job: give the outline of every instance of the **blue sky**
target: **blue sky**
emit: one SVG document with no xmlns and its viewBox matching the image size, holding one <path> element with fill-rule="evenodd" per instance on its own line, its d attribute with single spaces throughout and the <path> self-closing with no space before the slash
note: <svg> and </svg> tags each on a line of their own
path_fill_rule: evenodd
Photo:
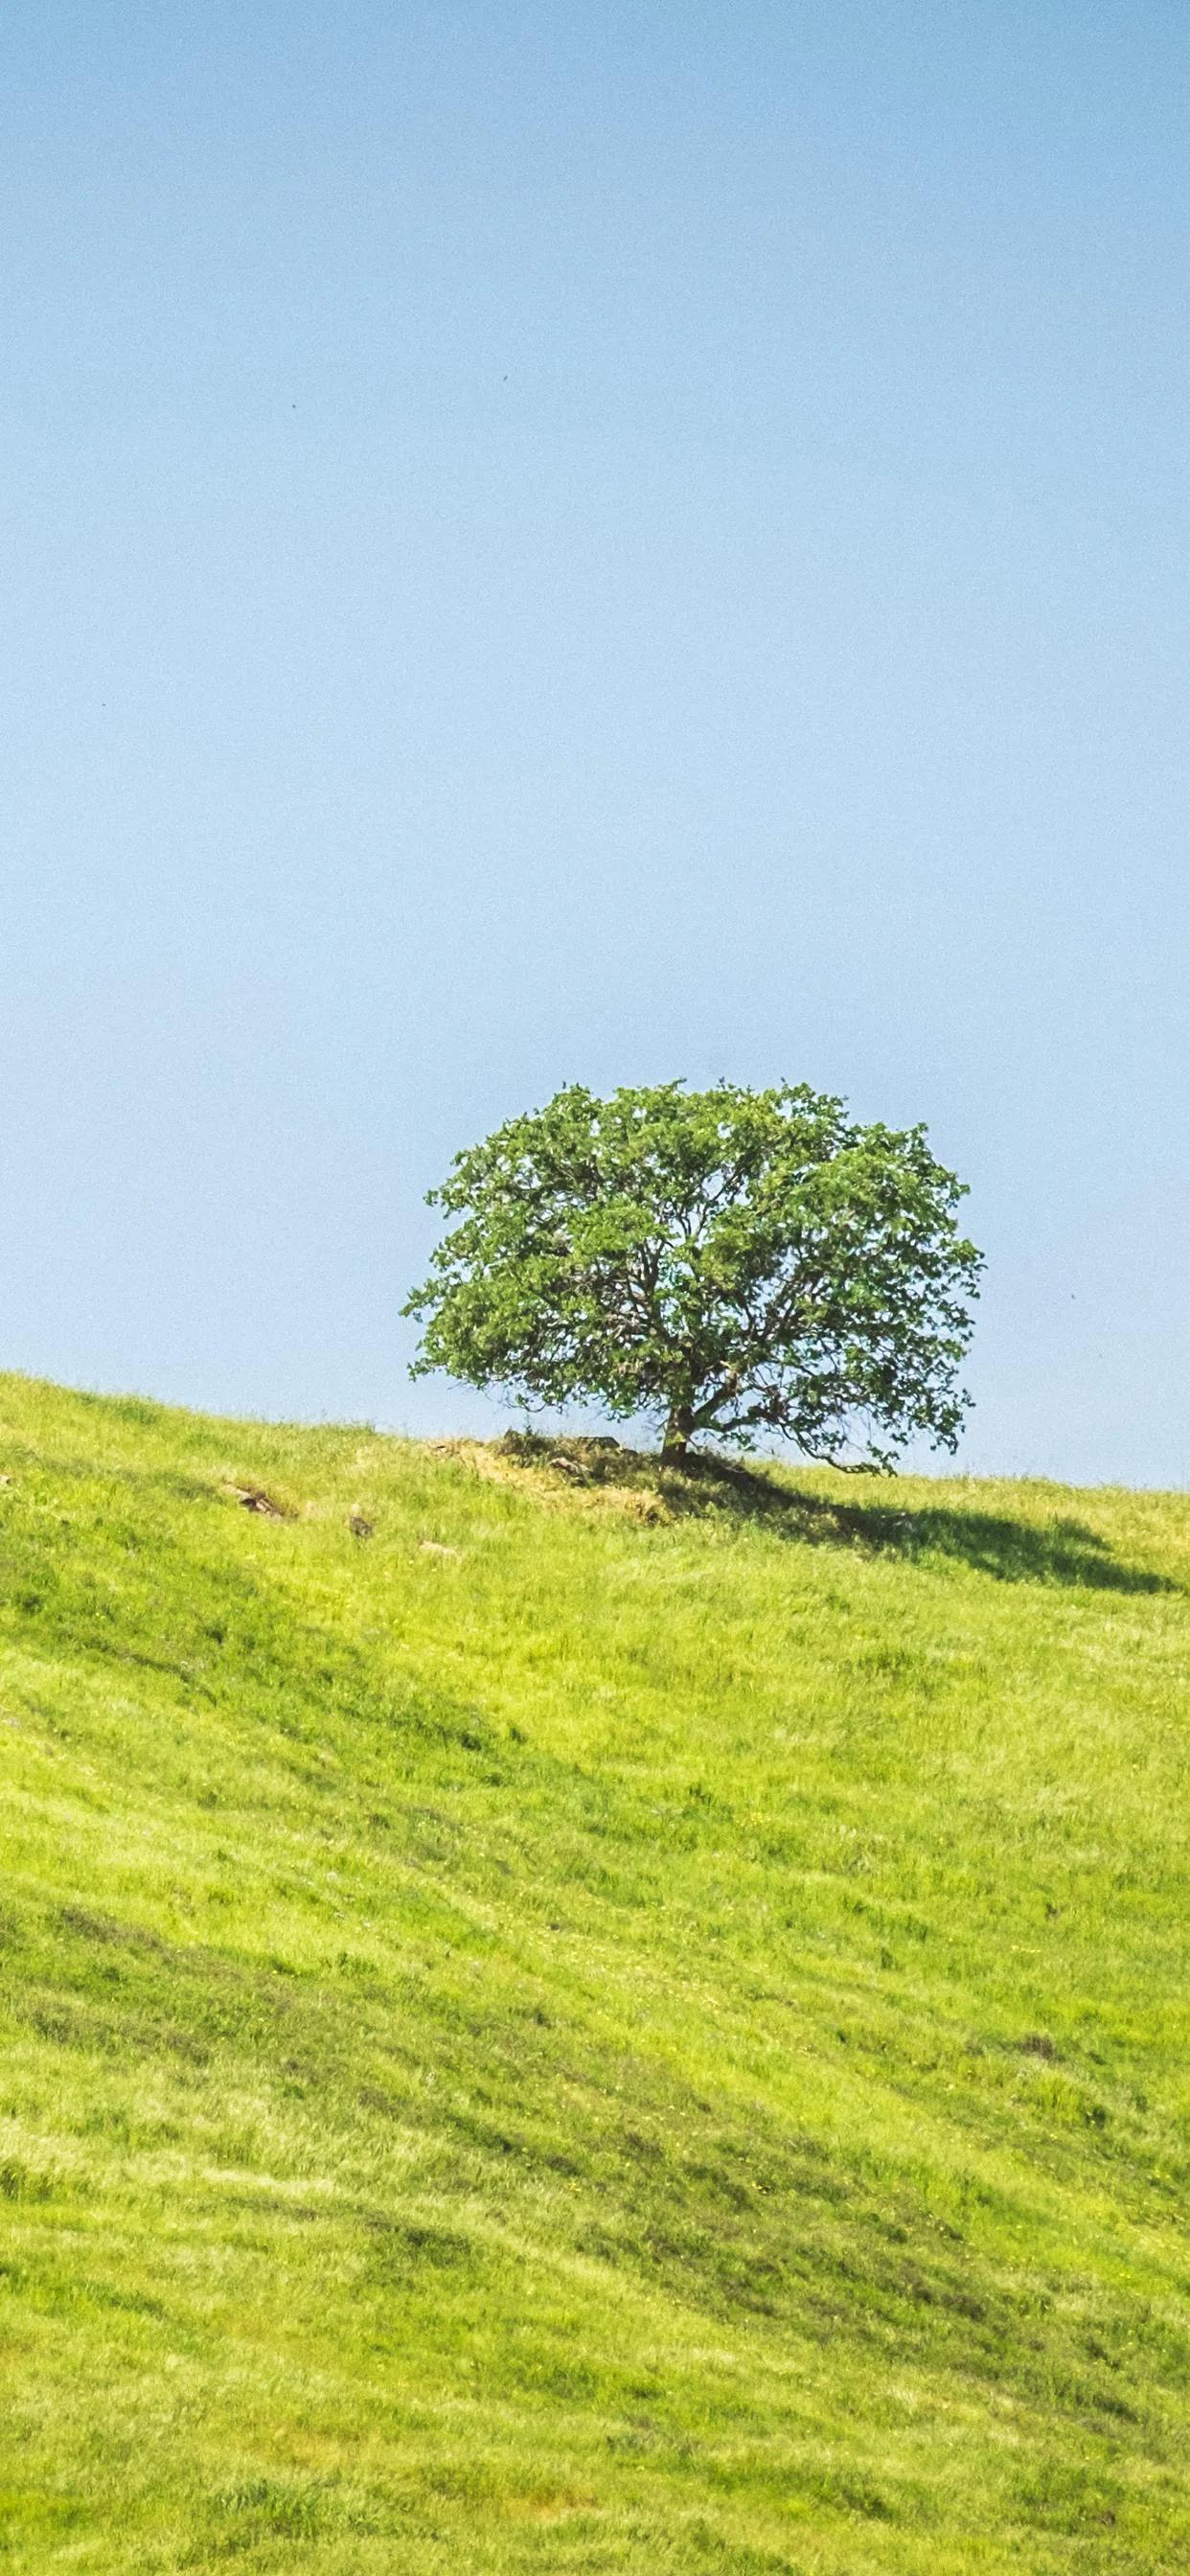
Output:
<svg viewBox="0 0 1190 2576">
<path fill-rule="evenodd" d="M 410 1388 L 400 1303 L 433 1238 L 422 1196 L 456 1148 L 569 1080 L 808 1080 L 891 1122 L 918 1120 L 972 1186 L 967 1218 L 990 1259 L 974 1358 L 969 1467 L 1181 1485 L 1190 1459 L 1187 572 L 1190 19 L 1156 5 L 682 7 L 78 6 L 13 1 L 0 36 L 0 229 L 5 341 L 0 942 L 0 1354 L 5 1365 L 227 1409 L 484 1427 L 485 1404 L 440 1382 Z"/>
</svg>

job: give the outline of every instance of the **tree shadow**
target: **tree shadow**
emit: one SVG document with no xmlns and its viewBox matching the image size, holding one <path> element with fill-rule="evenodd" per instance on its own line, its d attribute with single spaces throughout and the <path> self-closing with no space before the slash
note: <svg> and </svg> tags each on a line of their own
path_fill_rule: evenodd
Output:
<svg viewBox="0 0 1190 2576">
<path fill-rule="evenodd" d="M 1054 1584 L 1135 1594 L 1175 1593 L 1183 1588 L 1166 1576 L 1119 1560 L 1101 1535 L 1081 1521 L 1064 1515 L 1042 1525 L 982 1510 L 942 1505 L 908 1508 L 893 1503 L 853 1505 L 801 1489 L 790 1489 L 729 1461 L 699 1461 L 698 1473 L 735 1492 L 738 1510 L 746 1517 L 764 1518 L 804 1541 L 847 1546 L 873 1556 L 893 1556 L 909 1561 L 944 1558 L 963 1563 L 1002 1582 Z"/>
<path fill-rule="evenodd" d="M 551 1438 L 515 1432 L 498 1445 L 522 1463 L 546 1468 L 573 1485 L 629 1489 L 654 1506 L 657 1518 L 728 1518 L 761 1524 L 792 1541 L 845 1548 L 872 1557 L 894 1557 L 908 1562 L 957 1561 L 1000 1582 L 1086 1588 L 1132 1595 L 1179 1594 L 1184 1587 L 1169 1577 L 1119 1560 L 1101 1535 L 1081 1521 L 1063 1515 L 1043 1524 L 943 1503 L 908 1508 L 896 1502 L 854 1504 L 779 1481 L 777 1477 L 713 1453 L 692 1453 L 682 1469 L 605 1439 Z"/>
</svg>

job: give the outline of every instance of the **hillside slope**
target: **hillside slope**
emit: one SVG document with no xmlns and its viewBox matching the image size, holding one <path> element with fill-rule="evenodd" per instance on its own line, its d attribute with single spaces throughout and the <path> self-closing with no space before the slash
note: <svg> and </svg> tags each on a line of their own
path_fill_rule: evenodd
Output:
<svg viewBox="0 0 1190 2576">
<path fill-rule="evenodd" d="M 83 1397 L 0 1379 L 0 1743 L 4 1764 L 0 2559 L 15 2570 L 631 2571 L 631 2576 L 940 2576 L 1164 2570 L 1184 2565 L 1185 2292 L 1176 2077 L 1186 2064 L 1179 1860 L 1190 1616 L 1190 1502 L 1031 1485 L 849 1482 L 827 1474 L 668 1477 L 607 1450 L 548 1459 L 434 1450 L 355 1429 L 283 1430 Z"/>
</svg>

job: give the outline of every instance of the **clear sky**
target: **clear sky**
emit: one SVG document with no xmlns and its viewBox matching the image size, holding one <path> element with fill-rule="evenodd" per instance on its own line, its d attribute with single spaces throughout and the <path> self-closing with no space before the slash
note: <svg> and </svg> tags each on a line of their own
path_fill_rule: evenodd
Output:
<svg viewBox="0 0 1190 2576">
<path fill-rule="evenodd" d="M 12 0 L 0 33 L 0 259 L 4 280 L 0 1358 L 7 1366 L 224 1409 L 483 1427 L 485 1404 L 438 1381 L 411 1389 L 399 1305 L 433 1238 L 422 1195 L 456 1148 L 568 1081 L 808 1079 L 870 1117 L 927 1121 L 935 1150 L 971 1182 L 968 1222 L 990 1257 L 973 1366 L 968 1466 L 1172 1485 L 1190 1482 L 1190 964 L 1187 823 L 1190 15 L 1149 0 L 612 4 Z"/>
</svg>

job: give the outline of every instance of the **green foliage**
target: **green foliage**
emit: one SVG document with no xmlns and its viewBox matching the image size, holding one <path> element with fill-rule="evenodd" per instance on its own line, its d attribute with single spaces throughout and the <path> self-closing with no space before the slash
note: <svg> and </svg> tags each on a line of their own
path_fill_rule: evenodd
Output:
<svg viewBox="0 0 1190 2576">
<path fill-rule="evenodd" d="M 242 1425 L 74 1396 L 0 1379 L 0 2351 L 0 2562 L 15 2574 L 286 2570 L 288 2576 L 1104 2576 L 1147 2576 L 1185 2564 L 1184 1778 L 1190 1515 L 1184 1498 L 909 1479 L 896 1486 L 819 1471 L 677 1470 L 590 1442 L 434 1452 L 362 1431 Z"/>
<path fill-rule="evenodd" d="M 819 1460 L 857 1449 L 862 1462 L 886 1466 L 915 1435 L 953 1449 L 966 1401 L 954 1384 L 968 1339 L 980 1257 L 954 1222 L 961 1185 L 930 1156 L 924 1132 L 850 1125 L 840 1101 L 789 1085 L 757 1092 L 726 1084 L 693 1095 L 678 1084 L 618 1091 L 606 1102 L 575 1085 L 456 1157 L 449 1179 L 430 1199 L 458 1220 L 434 1254 L 431 1276 L 404 1308 L 426 1325 L 415 1374 L 439 1368 L 481 1387 L 495 1386 L 550 1405 L 595 1398 L 613 1418 L 662 1416 L 668 1453 L 682 1458 L 692 1436 L 709 1433 L 745 1448 L 774 1432 Z"/>
</svg>

